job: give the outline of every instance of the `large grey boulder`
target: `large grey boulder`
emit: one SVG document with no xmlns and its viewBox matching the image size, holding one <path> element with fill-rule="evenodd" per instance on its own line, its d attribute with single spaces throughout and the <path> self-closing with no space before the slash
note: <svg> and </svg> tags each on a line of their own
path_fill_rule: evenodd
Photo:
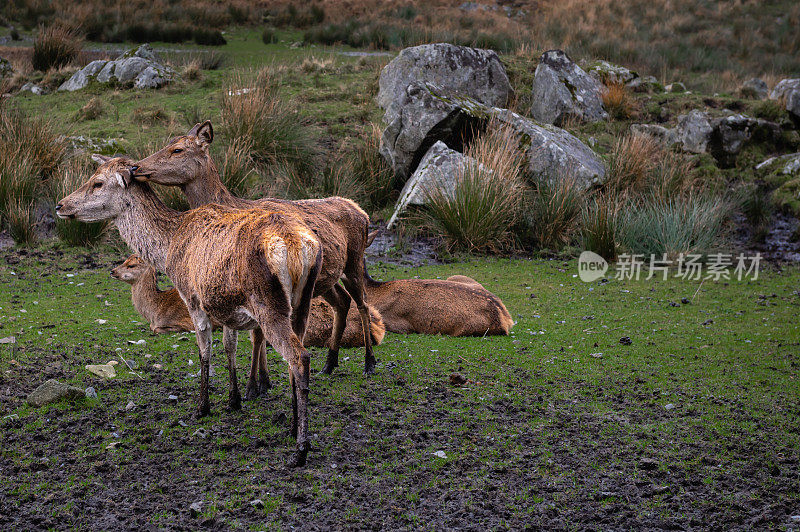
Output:
<svg viewBox="0 0 800 532">
<path fill-rule="evenodd" d="M 160 63 L 155 53 L 148 44 L 143 44 L 137 48 L 129 50 L 121 55 L 117 59 L 110 61 L 98 60 L 90 63 L 71 77 L 60 86 L 58 90 L 73 91 L 84 88 L 93 80 L 99 83 L 114 83 L 124 85 L 130 85 L 137 89 L 148 88 L 159 88 L 174 78 L 174 70 Z"/>
<path fill-rule="evenodd" d="M 85 398 L 85 393 L 83 389 L 61 383 L 56 380 L 51 379 L 46 381 L 29 394 L 26 401 L 33 407 L 38 407 L 66 399 L 71 400 L 76 400 Z"/>
<path fill-rule="evenodd" d="M 675 130 L 677 142 L 681 144 L 683 150 L 692 153 L 705 153 L 713 130 L 708 114 L 698 110 L 692 110 L 687 114 L 679 116 Z"/>
<path fill-rule="evenodd" d="M 770 93 L 769 98 L 775 100 L 782 100 L 785 104 L 785 108 L 796 121 L 800 119 L 800 77 L 793 79 L 784 79 L 777 84 Z"/>
<path fill-rule="evenodd" d="M 480 130 L 493 118 L 510 126 L 520 134 L 521 144 L 527 154 L 529 170 L 536 175 L 556 178 L 568 174 L 574 175 L 585 187 L 601 182 L 605 175 L 603 162 L 589 147 L 568 132 L 550 124 L 541 124 L 504 109 L 485 105 L 466 97 L 441 95 L 439 88 L 431 84 L 412 83 L 407 89 L 395 119 L 383 132 L 380 151 L 400 179 L 406 179 L 415 171 L 430 148 L 439 140 L 452 149 L 463 152 L 463 141 L 469 142 L 471 135 Z"/>
<path fill-rule="evenodd" d="M 450 196 L 454 193 L 459 173 L 465 164 L 469 163 L 469 158 L 457 151 L 450 149 L 444 142 L 438 141 L 426 152 L 417 169 L 407 182 L 401 192 L 393 213 L 386 227 L 390 229 L 398 217 L 411 205 L 423 205 L 427 203 L 431 190 L 438 190 L 446 196 Z"/>
<path fill-rule="evenodd" d="M 765 81 L 759 78 L 751 78 L 743 83 L 740 89 L 740 93 L 742 97 L 760 100 L 766 99 L 768 95 L 768 87 Z"/>
<path fill-rule="evenodd" d="M 382 69 L 379 81 L 378 105 L 386 111 L 384 118 L 385 123 L 391 123 L 396 117 L 408 86 L 414 82 L 427 82 L 438 86 L 444 94 L 467 96 L 489 106 L 505 106 L 509 97 L 513 92 L 503 65 L 495 51 L 460 46 L 444 43 L 435 43 L 406 48 Z"/>
<path fill-rule="evenodd" d="M 769 158 L 756 166 L 755 169 L 767 173 L 773 173 L 778 175 L 794 177 L 800 177 L 800 153 L 793 153 Z"/>
<path fill-rule="evenodd" d="M 601 94 L 602 86 L 596 79 L 590 76 L 569 58 L 566 53 L 560 50 L 553 50 L 543 53 L 534 75 L 531 114 L 536 121 L 549 124 L 561 125 L 569 118 L 573 117 L 586 122 L 595 122 L 605 120 L 609 117 L 602 105 Z"/>
<path fill-rule="evenodd" d="M 764 120 L 753 118 L 738 114 L 713 120 L 713 131 L 709 140 L 709 151 L 723 167 L 729 167 L 734 165 L 736 156 L 749 142 L 760 142 L 773 145 L 780 142 L 781 136 L 781 129 L 778 124 Z"/>
</svg>

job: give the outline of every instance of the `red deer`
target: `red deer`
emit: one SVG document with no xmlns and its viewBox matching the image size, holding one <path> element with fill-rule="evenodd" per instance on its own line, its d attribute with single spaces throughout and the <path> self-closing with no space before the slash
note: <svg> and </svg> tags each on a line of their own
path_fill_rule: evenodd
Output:
<svg viewBox="0 0 800 532">
<path fill-rule="evenodd" d="M 365 271 L 365 287 L 368 300 L 380 313 L 387 331 L 398 333 L 436 334 L 454 336 L 508 335 L 514 322 L 501 300 L 473 279 L 463 276 L 454 276 L 446 280 L 428 279 L 403 279 L 385 282 L 374 281 Z"/>
<path fill-rule="evenodd" d="M 364 333 L 366 350 L 364 372 L 368 374 L 374 373 L 375 359 L 372 351 L 369 315 L 364 300 L 364 269 L 363 260 L 369 221 L 367 214 L 356 204 L 350 200 L 338 197 L 321 199 L 294 201 L 266 198 L 258 200 L 248 200 L 235 197 L 223 184 L 216 166 L 209 154 L 209 147 L 213 140 L 213 130 L 210 120 L 196 125 L 185 135 L 174 138 L 161 150 L 135 163 L 134 178 L 163 185 L 180 187 L 192 208 L 211 203 L 240 208 L 256 208 L 284 212 L 298 217 L 313 231 L 321 242 L 323 250 L 323 262 L 313 295 L 322 297 L 334 308 L 335 316 L 329 351 L 322 373 L 329 374 L 338 366 L 338 351 L 352 297 L 360 314 Z M 257 390 L 251 390 L 249 384 L 247 398 L 257 394 Z M 344 289 L 337 283 L 341 278 Z"/>
<path fill-rule="evenodd" d="M 135 254 L 112 270 L 112 276 L 131 285 L 133 305 L 139 314 L 148 321 L 152 332 L 156 334 L 175 332 L 194 332 L 194 326 L 186 306 L 175 288 L 162 291 L 158 287 L 155 269 Z M 312 300 L 305 336 L 303 340 L 304 346 L 327 347 L 332 332 L 334 316 L 333 308 L 321 298 L 317 297 Z M 357 311 L 353 313 L 351 308 L 342 338 L 341 347 L 363 347 L 364 340 L 360 318 Z M 380 345 L 385 333 L 381 316 L 371 305 L 367 304 L 370 314 L 370 322 L 373 345 Z M 222 325 L 212 319 L 212 329 L 217 331 Z"/>
<path fill-rule="evenodd" d="M 56 213 L 61 218 L 91 222 L 110 220 L 114 222 L 123 240 L 145 260 L 170 278 L 187 307 L 193 323 L 200 351 L 201 377 L 198 413 L 202 416 L 210 413 L 208 390 L 210 359 L 212 351 L 212 318 L 223 324 L 223 342 L 228 360 L 231 407 L 240 407 L 235 358 L 237 330 L 257 330 L 260 338 L 269 342 L 287 362 L 292 390 L 293 432 L 297 440 L 297 449 L 288 465 L 301 466 L 305 463 L 310 444 L 308 437 L 308 405 L 310 355 L 300 340 L 304 335 L 313 290 L 322 262 L 322 248 L 314 233 L 297 218 L 282 212 L 263 209 L 238 209 L 217 205 L 209 205 L 181 213 L 167 208 L 147 184 L 132 179 L 131 160 L 94 156 L 103 163 L 87 182 L 56 205 Z M 253 357 L 253 365 L 261 358 Z"/>
</svg>

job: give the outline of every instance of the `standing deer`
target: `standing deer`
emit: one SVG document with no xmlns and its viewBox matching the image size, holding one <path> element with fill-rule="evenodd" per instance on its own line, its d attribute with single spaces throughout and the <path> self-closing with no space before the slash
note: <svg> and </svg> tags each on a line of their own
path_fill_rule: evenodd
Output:
<svg viewBox="0 0 800 532">
<path fill-rule="evenodd" d="M 133 306 L 139 314 L 149 322 L 151 331 L 156 334 L 175 332 L 194 332 L 194 326 L 186 306 L 175 288 L 162 291 L 158 287 L 155 269 L 135 254 L 129 257 L 120 265 L 112 269 L 112 276 L 131 285 Z M 312 299 L 307 326 L 303 342 L 304 346 L 327 347 L 331 336 L 334 318 L 333 308 L 321 297 Z M 357 310 L 353 313 L 351 308 L 341 343 L 341 347 L 363 347 L 364 340 L 361 322 Z M 381 316 L 371 305 L 367 304 L 370 315 L 370 323 L 373 345 L 381 345 L 385 332 Z M 212 319 L 212 329 L 217 330 L 223 326 Z"/>
<path fill-rule="evenodd" d="M 258 200 L 248 200 L 235 197 L 223 184 L 216 166 L 209 154 L 209 147 L 213 140 L 213 130 L 210 120 L 196 125 L 185 135 L 174 138 L 161 150 L 135 163 L 133 175 L 135 179 L 170 186 L 179 186 L 192 208 L 211 203 L 241 208 L 256 208 L 281 211 L 298 217 L 316 234 L 323 247 L 323 262 L 313 295 L 321 296 L 333 307 L 335 315 L 328 356 L 321 373 L 330 374 L 338 365 L 338 352 L 345 327 L 352 297 L 360 314 L 366 350 L 364 372 L 368 374 L 374 373 L 375 361 L 372 349 L 369 314 L 364 299 L 364 251 L 366 247 L 369 216 L 351 200 L 339 197 L 294 201 L 266 198 Z M 257 396 L 259 387 L 255 381 L 255 375 L 251 372 L 249 380 L 247 397 Z M 260 377 L 265 373 L 263 356 L 259 361 Z M 337 283 L 341 278 L 345 290 Z"/>
<path fill-rule="evenodd" d="M 290 461 L 290 466 L 304 466 L 309 448 L 307 407 L 308 403 L 310 355 L 302 344 L 313 290 L 322 262 L 322 248 L 314 233 L 297 218 L 286 213 L 264 209 L 237 209 L 216 205 L 209 205 L 181 213 L 167 208 L 147 185 L 132 179 L 131 160 L 95 156 L 102 164 L 85 184 L 57 204 L 56 213 L 61 218 L 92 222 L 112 219 L 124 241 L 148 262 L 168 275 L 188 308 L 200 347 L 201 379 L 198 412 L 201 416 L 210 413 L 208 390 L 210 360 L 212 349 L 212 318 L 224 325 L 223 340 L 228 360 L 231 407 L 238 408 L 240 404 L 235 362 L 236 331 L 256 329 L 287 362 L 292 389 L 293 433 L 297 440 L 297 449 Z"/>
</svg>

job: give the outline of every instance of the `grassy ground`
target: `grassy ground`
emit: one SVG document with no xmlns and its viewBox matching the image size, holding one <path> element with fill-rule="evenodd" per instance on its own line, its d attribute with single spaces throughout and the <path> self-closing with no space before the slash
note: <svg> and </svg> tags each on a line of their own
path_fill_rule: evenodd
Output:
<svg viewBox="0 0 800 532">
<path fill-rule="evenodd" d="M 3 434 L 0 468 L 0 519 L 3 528 L 55 527 L 192 527 L 201 522 L 213 528 L 422 528 L 625 527 L 777 528 L 787 526 L 798 507 L 797 458 L 800 451 L 797 368 L 800 339 L 796 317 L 800 304 L 798 267 L 764 271 L 758 280 L 741 282 L 633 281 L 583 284 L 574 261 L 484 260 L 416 268 L 381 265 L 371 267 L 375 277 L 444 277 L 458 273 L 472 276 L 502 298 L 517 322 L 510 337 L 461 339 L 390 334 L 376 352 L 379 363 L 375 377 L 362 377 L 362 350 L 347 350 L 336 374 L 312 379 L 310 426 L 314 448 L 307 468 L 291 472 L 283 466 L 293 446 L 284 414 L 290 413 L 284 363 L 270 355 L 270 369 L 276 386 L 268 399 L 246 404 L 240 413 L 226 409 L 227 381 L 218 342 L 211 416 L 197 421 L 193 415 L 198 385 L 196 346 L 190 334 L 152 336 L 130 305 L 128 288 L 107 275 L 118 254 L 43 247 L 33 251 L 7 251 L 0 259 L 0 337 L 16 336 L 16 344 L 0 345 L 0 422 Z M 48 377 L 97 390 L 99 399 L 32 409 L 24 403 L 25 396 Z M 103 381 L 86 372 L 84 364 L 119 360 L 117 379 Z M 449 385 L 449 374 L 459 372 L 469 380 L 463 388 Z M 189 504 L 203 501 L 201 516 L 190 517 Z M 247 368 L 247 345 L 241 345 L 238 367 Z M 315 351 L 311 367 L 320 369 L 325 354 Z M 123 369 L 123 359 L 136 366 L 135 372 Z"/>
</svg>

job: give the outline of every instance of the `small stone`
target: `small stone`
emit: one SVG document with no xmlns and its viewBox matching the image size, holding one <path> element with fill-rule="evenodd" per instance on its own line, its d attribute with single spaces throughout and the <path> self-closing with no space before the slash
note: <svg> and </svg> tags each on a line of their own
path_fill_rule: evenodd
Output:
<svg viewBox="0 0 800 532">
<path fill-rule="evenodd" d="M 690 300 L 688 298 L 684 297 L 681 299 L 681 303 L 684 304 L 690 304 Z"/>
<path fill-rule="evenodd" d="M 668 411 L 670 411 L 676 408 L 676 405 L 671 403 L 667 403 L 664 408 Z"/>
<path fill-rule="evenodd" d="M 600 358 L 604 355 L 603 354 L 602 352 L 599 352 L 595 353 L 590 353 L 590 356 L 594 358 Z"/>
<path fill-rule="evenodd" d="M 800 522 L 800 514 L 796 515 L 792 515 L 790 518 L 790 520 L 798 522 Z"/>
<path fill-rule="evenodd" d="M 143 339 L 139 339 L 141 340 L 132 341 L 134 340 L 129 340 L 128 343 L 134 345 L 145 345 L 146 343 L 147 342 Z"/>
<path fill-rule="evenodd" d="M 100 377 L 110 379 L 116 377 L 116 372 L 113 366 L 105 364 L 100 365 L 86 365 L 85 369 L 91 373 Z"/>
<path fill-rule="evenodd" d="M 188 427 L 188 425 L 185 421 L 181 420 L 179 420 L 178 423 L 178 425 L 184 428 Z"/>
<path fill-rule="evenodd" d="M 173 403 L 177 403 L 178 399 L 179 398 L 175 395 L 169 395 L 167 399 L 168 399 L 168 401 Z"/>
<path fill-rule="evenodd" d="M 630 337 L 626 336 L 620 338 L 619 343 L 622 345 L 632 345 L 632 341 Z"/>
<path fill-rule="evenodd" d="M 126 404 L 125 409 L 125 411 L 128 412 L 136 408 L 136 404 L 132 401 L 130 401 Z"/>
<path fill-rule="evenodd" d="M 93 387 L 87 387 L 85 390 L 85 397 L 93 399 L 97 399 L 98 395 L 96 391 Z"/>
<path fill-rule="evenodd" d="M 13 336 L 8 337 L 0 338 L 0 344 L 15 344 L 17 339 Z"/>
<path fill-rule="evenodd" d="M 118 365 L 118 361 L 114 360 L 109 360 L 107 363 L 107 365 L 114 366 Z"/>
<path fill-rule="evenodd" d="M 193 519 L 194 518 L 198 517 L 202 512 L 203 504 L 200 500 L 196 502 L 192 503 L 189 508 L 190 515 Z"/>
<path fill-rule="evenodd" d="M 437 457 L 442 459 L 447 458 L 446 454 L 444 451 L 440 450 L 433 453 L 432 454 Z"/>
<path fill-rule="evenodd" d="M 250 500 L 250 505 L 254 508 L 260 509 L 265 507 L 263 500 L 259 499 L 255 499 L 251 501 Z"/>
<path fill-rule="evenodd" d="M 107 323 L 107 320 L 103 319 L 97 319 L 96 322 L 101 325 Z"/>
<path fill-rule="evenodd" d="M 162 369 L 162 365 L 160 364 L 153 364 L 153 368 L 157 370 L 161 370 Z"/>
<path fill-rule="evenodd" d="M 73 400 L 86 398 L 84 390 L 76 387 L 61 383 L 56 380 L 51 379 L 46 381 L 29 394 L 26 401 L 33 407 L 38 407 L 60 401 L 64 399 Z"/>
<path fill-rule="evenodd" d="M 199 428 L 191 435 L 194 437 L 198 437 L 204 439 L 208 437 L 209 436 L 209 432 L 204 428 Z"/>
<path fill-rule="evenodd" d="M 108 450 L 115 450 L 123 444 L 119 441 L 115 441 L 108 444 L 105 449 Z"/>
<path fill-rule="evenodd" d="M 639 468 L 646 471 L 649 471 L 657 469 L 659 464 L 656 460 L 651 459 L 647 458 L 642 458 L 639 463 Z"/>
<path fill-rule="evenodd" d="M 454 386 L 460 386 L 464 385 L 467 381 L 467 379 L 462 375 L 458 373 L 454 373 L 450 375 L 449 380 L 451 385 Z"/>
</svg>

